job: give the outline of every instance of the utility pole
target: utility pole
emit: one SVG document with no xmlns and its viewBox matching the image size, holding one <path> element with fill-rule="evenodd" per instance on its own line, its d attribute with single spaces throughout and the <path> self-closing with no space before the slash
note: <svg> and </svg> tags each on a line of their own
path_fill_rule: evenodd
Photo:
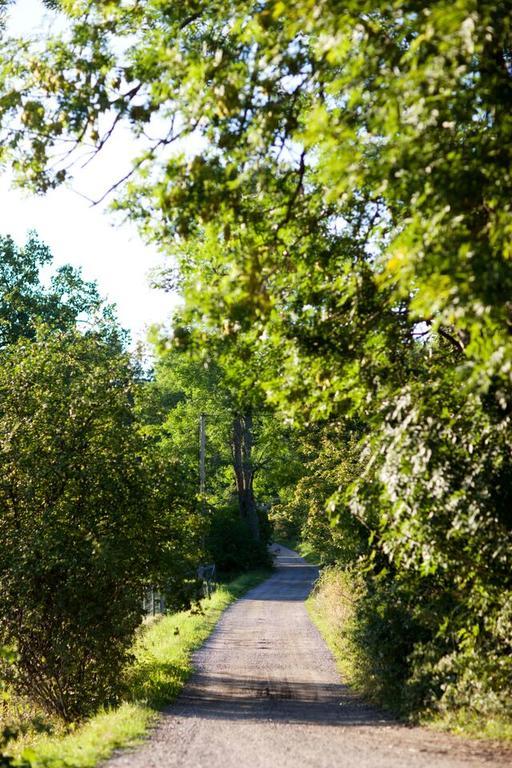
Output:
<svg viewBox="0 0 512 768">
<path fill-rule="evenodd" d="M 206 475 L 205 455 L 206 451 L 206 414 L 202 413 L 200 416 L 199 429 L 199 468 L 200 492 L 201 504 L 203 513 L 206 512 L 205 505 Z"/>
</svg>

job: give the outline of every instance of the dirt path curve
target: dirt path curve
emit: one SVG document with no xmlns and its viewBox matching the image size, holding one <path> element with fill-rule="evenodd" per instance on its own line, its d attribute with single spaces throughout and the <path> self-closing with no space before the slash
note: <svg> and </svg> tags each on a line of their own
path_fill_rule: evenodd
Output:
<svg viewBox="0 0 512 768">
<path fill-rule="evenodd" d="M 107 763 L 108 768 L 323 768 L 461 768 L 468 766 L 512 766 L 512 752 L 496 746 L 403 726 L 359 701 L 340 681 L 334 662 L 320 635 L 309 619 L 304 603 L 318 572 L 292 551 L 279 548 L 276 573 L 264 583 L 249 592 L 226 611 L 210 638 L 194 658 L 195 673 L 177 702 L 165 712 L 150 738 L 140 749 L 119 754 Z"/>
</svg>

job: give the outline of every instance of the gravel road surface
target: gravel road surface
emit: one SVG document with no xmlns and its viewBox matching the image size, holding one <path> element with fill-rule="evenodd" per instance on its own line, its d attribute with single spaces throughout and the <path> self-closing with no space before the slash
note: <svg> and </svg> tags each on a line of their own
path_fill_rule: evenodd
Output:
<svg viewBox="0 0 512 768">
<path fill-rule="evenodd" d="M 231 606 L 225 613 L 210 638 L 194 657 L 195 673 L 177 702 L 166 710 L 145 744 L 136 750 L 119 752 L 107 764 L 108 768 L 403 768 L 462 768 L 468 766 L 512 766 L 512 751 L 496 744 L 467 740 L 418 728 L 406 727 L 360 701 L 341 681 L 331 654 L 307 614 L 304 603 L 318 572 L 293 552 L 281 547 L 276 554 L 277 569 L 274 575 Z"/>
</svg>

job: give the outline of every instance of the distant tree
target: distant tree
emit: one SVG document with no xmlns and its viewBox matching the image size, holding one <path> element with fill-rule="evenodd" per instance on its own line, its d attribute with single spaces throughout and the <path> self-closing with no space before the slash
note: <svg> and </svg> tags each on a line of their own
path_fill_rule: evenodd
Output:
<svg viewBox="0 0 512 768">
<path fill-rule="evenodd" d="M 251 539 L 264 547 L 269 535 L 267 515 L 268 509 L 277 496 L 285 474 L 294 474 L 293 450 L 287 439 L 287 430 L 253 389 L 250 399 L 245 388 L 247 382 L 240 381 L 237 370 L 229 370 L 227 359 L 216 359 L 214 347 L 206 357 L 165 345 L 158 357 L 153 381 L 149 382 L 144 393 L 146 426 L 144 430 L 148 438 L 155 441 L 163 455 L 179 457 L 182 475 L 188 478 L 190 499 L 195 499 L 198 510 L 211 510 L 211 524 L 215 527 L 216 516 L 222 510 L 233 509 L 236 514 L 231 526 L 236 527 L 236 516 L 245 526 L 245 535 L 250 549 Z M 206 415 L 206 491 L 204 499 L 199 497 L 199 422 L 201 413 Z M 225 530 L 227 536 L 228 525 L 226 517 Z"/>
<path fill-rule="evenodd" d="M 121 330 L 112 321 L 112 310 L 102 301 L 95 283 L 84 281 L 79 272 L 68 265 L 59 268 L 52 276 L 48 275 L 48 284 L 43 284 L 40 270 L 51 265 L 53 257 L 48 247 L 40 241 L 35 233 L 31 233 L 24 247 L 18 247 L 10 236 L 0 236 L 0 349 L 22 338 L 31 339 L 35 337 L 37 326 L 43 324 L 51 329 L 63 331 L 81 323 L 85 333 L 92 326 L 97 333 L 101 324 L 105 332 L 122 334 Z"/>
</svg>

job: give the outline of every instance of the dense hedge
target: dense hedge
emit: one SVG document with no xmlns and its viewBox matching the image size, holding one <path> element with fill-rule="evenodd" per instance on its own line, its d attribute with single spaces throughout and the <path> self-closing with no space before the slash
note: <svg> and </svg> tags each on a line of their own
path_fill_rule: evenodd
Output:
<svg viewBox="0 0 512 768">
<path fill-rule="evenodd" d="M 138 440 L 132 413 L 132 375 L 127 357 L 100 338 L 71 334 L 47 336 L 32 342 L 19 341 L 2 354 L 0 370 L 0 470 L 0 538 L 1 642 L 16 648 L 16 663 L 3 669 L 9 681 L 19 691 L 71 721 L 110 700 L 119 689 L 120 675 L 135 629 L 141 618 L 141 588 L 147 574 L 152 536 L 151 523 L 145 503 Z"/>
</svg>

